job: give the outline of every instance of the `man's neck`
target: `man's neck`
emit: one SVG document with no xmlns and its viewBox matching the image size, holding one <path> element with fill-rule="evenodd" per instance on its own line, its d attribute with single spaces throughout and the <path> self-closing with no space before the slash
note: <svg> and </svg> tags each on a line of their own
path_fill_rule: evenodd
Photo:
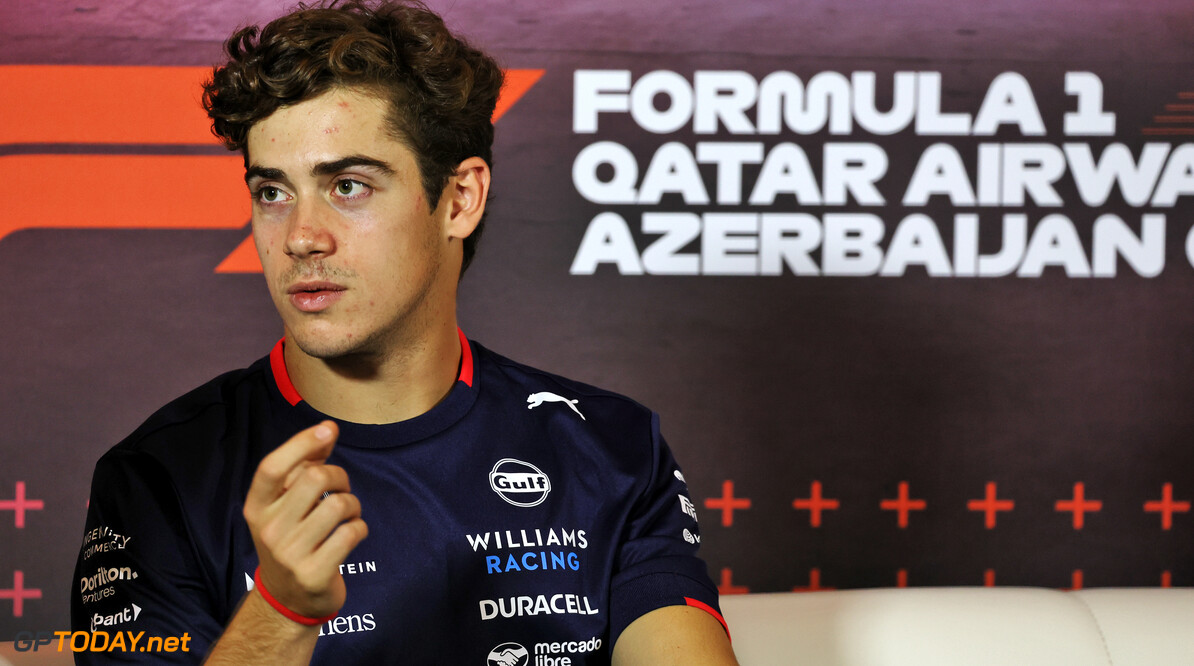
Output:
<svg viewBox="0 0 1194 666">
<path fill-rule="evenodd" d="M 284 357 L 291 381 L 305 401 L 320 412 L 345 421 L 370 424 L 393 423 L 410 419 L 429 411 L 448 394 L 457 379 L 461 355 L 461 344 L 454 320 L 437 326 L 414 339 L 398 344 L 391 344 L 385 352 L 353 355 L 330 360 L 309 356 L 295 344 L 286 343 Z"/>
</svg>

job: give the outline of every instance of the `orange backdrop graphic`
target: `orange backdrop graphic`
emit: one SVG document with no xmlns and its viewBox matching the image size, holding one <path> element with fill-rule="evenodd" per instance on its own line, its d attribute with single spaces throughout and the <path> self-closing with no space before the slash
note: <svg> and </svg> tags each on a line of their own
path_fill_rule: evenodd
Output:
<svg viewBox="0 0 1194 666">
<path fill-rule="evenodd" d="M 23 103 L 0 106 L 0 149 L 7 148 L 10 154 L 0 155 L 0 178 L 15 184 L 34 174 L 70 174 L 71 197 L 32 197 L 17 188 L 0 197 L 0 241 L 13 232 L 29 228 L 194 229 L 228 229 L 244 227 L 250 214 L 241 176 L 244 164 L 239 156 L 222 155 L 60 154 L 74 145 L 75 149 L 101 144 L 118 153 L 121 148 L 210 146 L 217 143 L 200 103 L 201 86 L 211 68 L 131 66 L 0 66 L 0 89 Z M 499 120 L 543 74 L 543 70 L 510 70 L 492 119 Z M 216 267 L 216 272 L 260 272 L 261 267 L 249 238 Z M 130 95 L 126 91 L 152 91 L 148 94 Z M 11 154 L 24 146 L 28 153 Z"/>
</svg>

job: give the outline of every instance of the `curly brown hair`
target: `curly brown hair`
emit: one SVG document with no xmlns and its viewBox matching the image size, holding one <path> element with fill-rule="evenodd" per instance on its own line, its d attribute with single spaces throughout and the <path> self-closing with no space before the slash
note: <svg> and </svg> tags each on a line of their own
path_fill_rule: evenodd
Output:
<svg viewBox="0 0 1194 666">
<path fill-rule="evenodd" d="M 429 205 L 434 209 L 446 184 L 462 160 L 476 156 L 492 165 L 493 126 L 491 120 L 503 79 L 503 72 L 493 59 L 449 32 L 442 19 L 417 0 L 384 1 L 380 3 L 330 0 L 314 5 L 303 4 L 260 29 L 254 25 L 235 32 L 224 45 L 230 61 L 214 69 L 211 79 L 204 84 L 203 105 L 212 121 L 212 131 L 231 150 L 240 150 L 247 160 L 247 134 L 252 125 L 284 106 L 294 105 L 340 87 L 369 89 L 390 103 L 390 130 L 414 152 Z M 482 232 L 485 217 L 464 243 L 461 275 L 469 265 Z"/>
</svg>

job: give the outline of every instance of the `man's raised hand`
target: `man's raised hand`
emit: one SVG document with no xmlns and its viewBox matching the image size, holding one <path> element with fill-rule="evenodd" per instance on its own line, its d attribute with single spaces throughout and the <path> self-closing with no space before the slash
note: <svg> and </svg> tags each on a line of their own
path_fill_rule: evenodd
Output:
<svg viewBox="0 0 1194 666">
<path fill-rule="evenodd" d="M 345 584 L 338 567 L 369 531 L 360 515 L 360 502 L 350 491 L 348 476 L 343 468 L 325 463 L 333 450 L 338 432 L 335 422 L 325 421 L 297 434 L 265 457 L 258 467 L 245 501 L 244 512 L 258 555 L 260 584 L 281 604 L 295 613 L 310 618 L 320 618 L 336 613 L 344 604 L 346 597 Z"/>
</svg>

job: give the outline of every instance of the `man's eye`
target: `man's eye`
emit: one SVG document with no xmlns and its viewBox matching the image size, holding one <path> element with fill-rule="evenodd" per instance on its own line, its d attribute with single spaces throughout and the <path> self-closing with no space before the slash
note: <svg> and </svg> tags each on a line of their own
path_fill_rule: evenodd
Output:
<svg viewBox="0 0 1194 666">
<path fill-rule="evenodd" d="M 284 198 L 284 194 L 279 188 L 267 186 L 259 189 L 257 195 L 260 200 L 267 203 L 272 203 L 280 201 Z"/>
<path fill-rule="evenodd" d="M 357 181 L 345 179 L 336 183 L 335 188 L 337 193 L 341 196 L 349 197 L 362 194 L 365 192 L 367 186 Z"/>
</svg>

